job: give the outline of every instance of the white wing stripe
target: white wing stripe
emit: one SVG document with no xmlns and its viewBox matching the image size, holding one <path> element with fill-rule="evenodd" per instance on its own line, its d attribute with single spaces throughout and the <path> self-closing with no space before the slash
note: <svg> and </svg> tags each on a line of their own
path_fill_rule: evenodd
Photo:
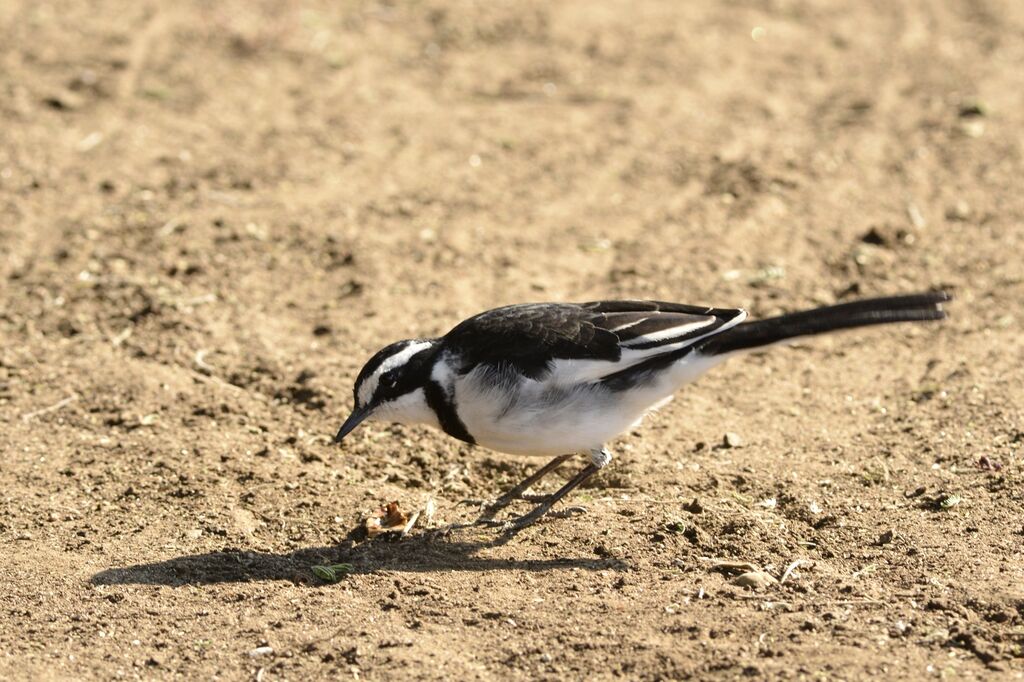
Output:
<svg viewBox="0 0 1024 682">
<path fill-rule="evenodd" d="M 645 335 L 626 341 L 621 344 L 623 348 L 655 342 L 666 341 L 698 330 L 715 322 L 717 318 L 709 318 L 699 322 L 681 325 L 665 329 Z"/>
<path fill-rule="evenodd" d="M 740 324 L 746 318 L 747 312 L 740 309 L 733 318 L 704 334 L 668 343 L 661 344 L 653 348 L 641 349 L 632 349 L 622 345 L 622 354 L 618 361 L 574 359 L 557 359 L 551 363 L 551 374 L 541 380 L 541 383 L 551 383 L 557 385 L 572 385 L 600 380 L 604 377 L 632 366 L 648 358 L 676 351 Z M 677 336 L 683 327 L 677 327 L 672 330 Z M 701 323 L 696 327 L 702 327 L 709 323 Z"/>
<path fill-rule="evenodd" d="M 624 330 L 639 324 L 647 321 L 650 317 L 645 317 L 616 327 L 609 330 L 614 333 Z"/>
</svg>

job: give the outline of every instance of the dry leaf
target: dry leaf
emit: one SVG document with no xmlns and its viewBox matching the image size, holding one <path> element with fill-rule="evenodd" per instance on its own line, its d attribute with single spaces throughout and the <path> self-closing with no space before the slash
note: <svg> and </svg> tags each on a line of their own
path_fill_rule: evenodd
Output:
<svg viewBox="0 0 1024 682">
<path fill-rule="evenodd" d="M 367 519 L 364 525 L 368 537 L 372 538 L 383 533 L 391 532 L 395 532 L 399 533 L 406 532 L 406 527 L 409 519 L 399 508 L 397 501 L 387 503 L 385 507 L 380 509 L 377 516 L 373 516 Z"/>
</svg>

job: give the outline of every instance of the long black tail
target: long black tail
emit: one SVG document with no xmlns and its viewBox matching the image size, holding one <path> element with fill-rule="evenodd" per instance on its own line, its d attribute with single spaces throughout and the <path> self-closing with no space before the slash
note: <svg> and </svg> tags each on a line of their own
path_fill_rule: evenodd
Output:
<svg viewBox="0 0 1024 682">
<path fill-rule="evenodd" d="M 797 337 L 865 326 L 900 322 L 941 320 L 947 316 L 940 304 L 951 300 L 951 296 L 944 291 L 861 300 L 804 311 L 761 320 L 746 322 L 710 339 L 701 348 L 701 352 L 707 354 L 722 354 L 764 346 Z"/>
</svg>

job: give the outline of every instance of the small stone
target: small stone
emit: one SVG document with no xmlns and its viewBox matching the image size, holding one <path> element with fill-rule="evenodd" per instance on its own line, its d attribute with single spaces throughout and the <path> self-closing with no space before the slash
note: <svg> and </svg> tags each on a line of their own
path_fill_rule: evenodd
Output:
<svg viewBox="0 0 1024 682">
<path fill-rule="evenodd" d="M 959 127 L 959 131 L 965 136 L 973 138 L 978 138 L 985 134 L 985 122 L 979 118 L 969 118 L 961 121 Z"/>
<path fill-rule="evenodd" d="M 733 432 L 726 432 L 723 438 L 723 446 L 727 448 L 736 448 L 740 447 L 744 444 L 742 438 L 737 434 Z"/>
<path fill-rule="evenodd" d="M 910 499 L 918 497 L 924 494 L 927 490 L 927 486 L 919 486 L 913 490 L 909 490 L 904 492 L 905 498 Z"/>
<path fill-rule="evenodd" d="M 878 226 L 872 226 L 866 233 L 861 236 L 861 241 L 868 244 L 879 246 L 885 246 L 890 242 L 889 238 Z"/>
<path fill-rule="evenodd" d="M 61 90 L 51 94 L 43 99 L 44 103 L 54 109 L 59 110 L 68 111 L 78 109 L 83 105 L 84 101 L 82 96 L 69 90 Z"/>
<path fill-rule="evenodd" d="M 926 221 L 923 215 L 915 203 L 909 203 L 907 206 L 907 211 L 908 217 L 913 227 L 919 230 L 926 227 Z M 907 241 L 905 237 L 903 241 Z"/>
<path fill-rule="evenodd" d="M 876 541 L 876 545 L 885 545 L 891 543 L 895 538 L 895 530 L 889 529 L 884 532 L 880 535 Z"/>
<path fill-rule="evenodd" d="M 778 583 L 774 577 L 767 573 L 762 571 L 749 571 L 738 576 L 731 581 L 734 585 L 757 590 L 764 589 Z"/>
<path fill-rule="evenodd" d="M 249 652 L 249 657 L 259 657 L 271 655 L 274 653 L 274 649 L 269 646 L 260 646 L 253 649 Z"/>
<path fill-rule="evenodd" d="M 690 503 L 683 505 L 684 510 L 693 514 L 700 514 L 704 512 L 704 508 L 699 499 L 695 497 Z"/>
<path fill-rule="evenodd" d="M 968 102 L 963 104 L 959 107 L 958 114 L 959 118 L 967 118 L 982 117 L 987 113 L 984 105 L 979 102 Z"/>
<path fill-rule="evenodd" d="M 690 525 L 683 530 L 683 537 L 685 538 L 691 543 L 698 546 L 705 546 L 709 544 L 711 540 L 711 538 L 709 534 L 696 526 Z"/>
<path fill-rule="evenodd" d="M 948 220 L 961 222 L 967 220 L 971 214 L 971 207 L 967 202 L 961 199 L 956 202 L 951 206 L 947 208 L 945 215 Z"/>
</svg>

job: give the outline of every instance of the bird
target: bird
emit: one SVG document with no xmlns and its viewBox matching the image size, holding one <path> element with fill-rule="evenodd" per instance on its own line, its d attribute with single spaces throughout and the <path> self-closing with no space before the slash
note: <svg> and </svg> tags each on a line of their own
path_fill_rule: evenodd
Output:
<svg viewBox="0 0 1024 682">
<path fill-rule="evenodd" d="M 730 357 L 807 336 L 880 324 L 943 320 L 947 315 L 942 305 L 952 299 L 944 290 L 923 293 L 856 300 L 750 321 L 743 308 L 717 308 L 651 300 L 606 300 L 578 303 L 521 303 L 495 308 L 465 319 L 441 337 L 408 339 L 389 344 L 374 354 L 359 371 L 353 387 L 354 408 L 334 437 L 338 444 L 365 420 L 430 425 L 459 440 L 503 453 L 553 458 L 548 463 L 487 506 L 478 522 L 499 524 L 516 533 L 544 516 L 559 501 L 611 462 L 610 441 L 639 425 L 646 415 L 668 403 L 679 389 Z M 528 494 L 531 487 L 575 455 L 589 454 L 590 463 L 521 517 L 499 522 L 493 516 L 517 499 L 538 500 Z"/>
</svg>

